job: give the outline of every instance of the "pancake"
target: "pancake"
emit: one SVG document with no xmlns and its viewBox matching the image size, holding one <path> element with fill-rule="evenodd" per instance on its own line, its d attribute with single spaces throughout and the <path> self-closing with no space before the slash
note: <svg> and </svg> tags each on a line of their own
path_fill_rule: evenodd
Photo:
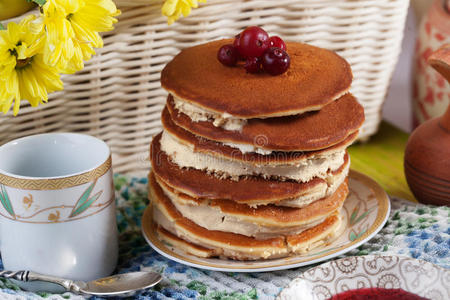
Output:
<svg viewBox="0 0 450 300">
<path fill-rule="evenodd" d="M 280 252 L 280 249 L 270 245 L 266 246 L 266 252 L 261 251 L 265 249 L 256 249 L 260 251 L 255 253 L 241 250 L 230 250 L 226 247 L 217 247 L 207 248 L 188 241 L 192 238 L 188 236 L 183 236 L 186 240 L 182 239 L 155 223 L 153 223 L 160 240 L 175 248 L 181 249 L 185 252 L 199 257 L 206 258 L 218 257 L 239 260 L 253 260 L 273 258 L 287 256 L 291 254 L 305 254 L 309 251 L 329 243 L 339 235 L 340 227 L 342 223 L 341 215 L 334 215 L 325 221 L 317 226 L 300 234 L 300 237 L 292 236 L 287 239 L 286 243 L 289 254 L 285 255 L 270 255 L 270 252 Z M 193 240 L 199 240 L 202 238 L 194 237 Z M 256 256 L 262 252 L 264 256 Z M 175 232 L 175 226 L 171 226 Z M 267 257 L 268 252 L 270 256 Z"/>
<path fill-rule="evenodd" d="M 292 42 L 287 43 L 287 51 L 291 59 L 290 66 L 286 73 L 276 76 L 272 76 L 266 73 L 250 74 L 242 67 L 225 67 L 217 59 L 217 52 L 222 45 L 232 43 L 231 38 L 212 42 L 184 49 L 167 64 L 161 74 L 161 84 L 164 89 L 183 101 L 209 111 L 245 119 L 252 118 L 262 118 L 293 115 L 309 111 L 318 110 L 347 92 L 351 85 L 352 77 L 350 65 L 341 57 L 332 51 L 304 44 Z"/>
<path fill-rule="evenodd" d="M 154 224 L 156 228 L 154 229 L 161 240 L 163 240 L 168 246 L 173 247 L 180 249 L 190 254 L 200 257 L 205 258 L 217 256 L 220 254 L 213 250 L 214 249 L 209 249 L 201 246 L 190 243 L 180 238 L 166 230 L 162 227 Z"/>
<path fill-rule="evenodd" d="M 327 244 L 340 234 L 342 230 L 342 217 L 340 214 L 336 214 L 326 219 L 323 223 L 305 231 L 298 235 L 291 235 L 286 238 L 287 247 L 291 253 L 301 254 L 305 254 L 314 249 Z"/>
<path fill-rule="evenodd" d="M 308 193 L 292 199 L 285 199 L 274 203 L 275 205 L 302 208 L 319 199 L 330 196 L 337 191 L 337 190 L 344 182 L 347 178 L 349 171 L 350 167 L 350 163 L 348 154 L 347 153 L 345 163 L 340 169 L 329 173 L 333 176 L 328 176 L 326 183 L 322 186 L 317 186 L 317 190 L 309 190 Z"/>
<path fill-rule="evenodd" d="M 166 106 L 174 123 L 193 134 L 214 141 L 224 143 L 236 147 L 250 147 L 252 152 L 261 149 L 267 151 L 313 151 L 328 148 L 341 142 L 360 128 L 364 120 L 364 109 L 351 94 L 346 94 L 337 100 L 324 107 L 319 111 L 306 113 L 299 115 L 284 117 L 264 119 L 251 119 L 244 125 L 240 131 L 232 131 L 217 127 L 210 121 L 193 121 L 185 114 L 175 109 L 172 97 L 169 94 Z"/>
<path fill-rule="evenodd" d="M 243 260 L 252 260 L 283 257 L 288 255 L 288 250 L 285 244 L 285 238 L 281 237 L 264 240 L 259 240 L 241 235 L 217 231 L 209 231 L 197 225 L 193 222 L 185 218 L 181 219 L 171 219 L 157 207 L 153 204 L 153 219 L 156 225 L 161 227 L 169 232 L 191 244 L 212 250 L 215 256 Z"/>
<path fill-rule="evenodd" d="M 339 211 L 343 204 L 348 194 L 348 187 L 345 181 L 333 195 L 316 201 L 304 208 L 295 208 L 270 205 L 254 208 L 228 200 L 218 200 L 196 199 L 181 193 L 165 185 L 160 183 L 159 186 L 175 207 L 184 217 L 189 219 L 198 225 L 209 230 L 214 230 L 225 231 L 244 235 L 254 237 L 258 239 L 265 239 L 282 235 L 296 234 L 322 223 L 325 219 Z M 158 183 L 151 173 L 149 180 L 152 189 L 157 189 Z"/>
<path fill-rule="evenodd" d="M 161 150 L 167 154 L 172 162 L 183 168 L 188 167 L 205 171 L 221 178 L 230 178 L 235 181 L 244 176 L 260 176 L 264 178 L 269 178 L 283 180 L 292 180 L 302 182 L 306 182 L 315 177 L 326 178 L 328 170 L 334 170 L 339 169 L 344 162 L 344 158 L 346 153 L 345 149 L 326 155 L 321 155 L 293 163 L 291 159 L 282 157 L 294 155 L 299 152 L 279 152 L 274 154 L 282 160 L 291 160 L 290 164 L 276 164 L 272 163 L 267 165 L 260 161 L 246 162 L 226 158 L 215 155 L 210 155 L 203 153 L 193 152 L 193 149 L 179 142 L 166 131 L 163 131 L 161 138 Z M 259 155 L 261 156 L 264 161 L 264 155 Z"/>
<path fill-rule="evenodd" d="M 302 232 L 302 233 L 285 237 L 277 237 L 260 240 L 239 234 L 205 229 L 180 214 L 172 203 L 157 185 L 155 189 L 151 188 L 149 196 L 153 207 L 153 219 L 155 223 L 179 238 L 198 246 L 205 248 L 212 249 L 214 254 L 218 256 L 242 260 L 249 260 L 264 259 L 284 257 L 292 253 L 305 253 L 317 245 L 323 240 L 328 241 L 338 232 L 341 222 L 341 218 L 339 214 L 332 215 L 323 222 L 316 226 Z M 202 255 L 206 252 L 202 251 Z"/>
<path fill-rule="evenodd" d="M 316 160 L 323 159 L 338 152 L 343 151 L 355 141 L 358 135 L 358 131 L 354 132 L 341 142 L 328 148 L 322 149 L 316 151 L 286 152 L 276 152 L 271 151 L 267 154 L 261 154 L 254 152 L 245 152 L 227 145 L 197 136 L 178 126 L 173 122 L 166 107 L 162 110 L 161 120 L 164 130 L 163 134 L 170 134 L 170 138 L 174 139 L 176 143 L 182 146 L 188 147 L 192 153 L 204 154 L 243 163 L 250 164 L 257 166 L 262 165 L 295 165 L 304 164 L 309 160 Z"/>
<path fill-rule="evenodd" d="M 240 203 L 255 205 L 265 204 L 289 199 L 289 201 L 294 200 L 298 198 L 311 200 L 310 193 L 318 196 L 314 200 L 324 197 L 332 183 L 335 183 L 337 179 L 343 182 L 348 172 L 349 159 L 347 154 L 346 159 L 342 167 L 334 172 L 329 172 L 329 177 L 325 179 L 321 178 L 314 178 L 307 182 L 303 183 L 292 181 L 282 181 L 253 176 L 242 178 L 238 181 L 234 181 L 229 179 L 221 179 L 215 176 L 202 171 L 191 168 L 181 168 L 177 165 L 171 162 L 169 158 L 160 148 L 161 133 L 152 139 L 150 155 L 153 170 L 158 180 L 173 188 L 194 198 L 221 199 L 231 200 Z"/>
</svg>

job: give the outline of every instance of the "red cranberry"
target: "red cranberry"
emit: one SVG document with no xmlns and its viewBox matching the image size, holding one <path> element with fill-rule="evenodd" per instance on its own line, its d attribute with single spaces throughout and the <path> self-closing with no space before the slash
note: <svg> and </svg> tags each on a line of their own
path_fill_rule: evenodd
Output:
<svg viewBox="0 0 450 300">
<path fill-rule="evenodd" d="M 240 42 L 239 40 L 240 45 L 238 49 L 240 55 L 245 58 L 252 57 L 260 57 L 268 47 L 268 41 L 269 37 L 266 31 L 259 27 L 255 26 L 252 26 L 245 29 L 240 35 Z"/>
<path fill-rule="evenodd" d="M 238 54 L 237 49 L 230 44 L 229 44 L 222 46 L 219 50 L 217 54 L 217 59 L 223 64 L 227 66 L 232 66 L 236 65 L 238 58 Z"/>
<path fill-rule="evenodd" d="M 237 34 L 235 37 L 234 41 L 233 42 L 233 46 L 237 49 L 239 49 L 240 45 L 240 34 Z"/>
<path fill-rule="evenodd" d="M 285 51 L 287 50 L 287 48 L 285 42 L 278 36 L 271 36 L 269 39 L 269 47 L 276 47 L 281 49 Z"/>
<path fill-rule="evenodd" d="M 278 75 L 283 73 L 289 68 L 290 62 L 290 58 L 288 54 L 283 50 L 279 48 L 272 47 L 272 48 L 267 49 L 264 53 L 262 57 L 262 63 L 264 70 L 268 73 L 272 75 Z"/>
<path fill-rule="evenodd" d="M 261 59 L 258 57 L 249 57 L 251 58 L 247 58 L 246 63 L 245 61 L 244 67 L 248 73 L 256 73 L 260 72 L 262 67 L 261 64 Z"/>
<path fill-rule="evenodd" d="M 233 40 L 233 45 L 236 49 L 238 53 L 238 60 L 244 60 L 246 59 L 242 57 L 239 52 L 240 44 L 240 34 L 238 34 L 237 36 L 236 34 L 234 41 Z"/>
</svg>

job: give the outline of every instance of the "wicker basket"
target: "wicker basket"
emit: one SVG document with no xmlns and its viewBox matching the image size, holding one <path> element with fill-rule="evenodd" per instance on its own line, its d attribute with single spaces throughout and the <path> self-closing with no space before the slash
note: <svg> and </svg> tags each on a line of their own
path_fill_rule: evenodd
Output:
<svg viewBox="0 0 450 300">
<path fill-rule="evenodd" d="M 70 131 L 87 133 L 103 139 L 111 146 L 115 172 L 136 172 L 149 170 L 148 149 L 151 137 L 161 130 L 160 116 L 167 94 L 160 86 L 160 72 L 164 66 L 180 49 L 204 42 L 224 37 L 231 37 L 247 26 L 261 25 L 271 34 L 281 35 L 285 40 L 300 41 L 337 51 L 350 62 L 354 75 L 352 91 L 365 108 L 366 118 L 361 137 L 366 138 L 375 133 L 381 118 L 381 108 L 400 49 L 404 26 L 409 0 L 342 0 L 336 1 L 314 0 L 269 0 L 211 0 L 192 11 L 191 15 L 169 26 L 161 15 L 161 2 L 148 0 L 122 1 L 117 2 L 122 13 L 114 31 L 104 35 L 105 45 L 83 70 L 74 75 L 64 76 L 65 90 L 51 95 L 49 103 L 35 109 L 24 104 L 18 117 L 8 115 L 0 117 L 0 144 L 22 136 L 53 131 Z"/>
</svg>

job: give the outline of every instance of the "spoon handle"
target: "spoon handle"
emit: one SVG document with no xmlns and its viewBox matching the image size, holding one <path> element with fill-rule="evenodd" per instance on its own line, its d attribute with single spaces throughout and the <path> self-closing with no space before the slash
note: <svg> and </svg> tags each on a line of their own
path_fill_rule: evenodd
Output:
<svg viewBox="0 0 450 300">
<path fill-rule="evenodd" d="M 0 276 L 5 278 L 14 279 L 25 282 L 34 281 L 42 281 L 54 283 L 64 287 L 67 291 L 78 292 L 80 291 L 80 287 L 72 280 L 41 274 L 36 273 L 31 271 L 12 271 L 4 270 L 0 272 Z"/>
<path fill-rule="evenodd" d="M 2 270 L 4 271 L 0 271 L 0 277 L 11 279 L 15 279 L 20 281 L 24 281 L 24 282 L 28 281 L 28 275 L 29 271 L 14 271 Z"/>
</svg>

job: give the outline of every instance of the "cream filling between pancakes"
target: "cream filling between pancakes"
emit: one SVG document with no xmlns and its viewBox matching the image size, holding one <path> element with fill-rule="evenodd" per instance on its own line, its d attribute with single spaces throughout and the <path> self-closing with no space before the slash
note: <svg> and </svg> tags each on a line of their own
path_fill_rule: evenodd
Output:
<svg viewBox="0 0 450 300">
<path fill-rule="evenodd" d="M 206 121 L 212 121 L 214 126 L 224 128 L 225 130 L 236 131 L 241 131 L 243 127 L 247 122 L 247 120 L 234 117 L 227 113 L 220 113 L 209 110 L 206 110 L 190 103 L 172 94 L 173 97 L 175 108 L 181 112 L 187 115 L 193 122 Z"/>
<path fill-rule="evenodd" d="M 170 157 L 171 161 L 181 167 L 195 168 L 215 175 L 221 178 L 230 178 L 234 180 L 238 180 L 240 176 L 251 176 L 256 175 L 265 178 L 274 178 L 284 180 L 288 179 L 303 182 L 307 182 L 315 177 L 324 178 L 328 178 L 328 171 L 333 171 L 339 169 L 344 162 L 346 150 L 339 150 L 335 152 L 313 156 L 302 161 L 297 161 L 291 164 L 282 164 L 276 165 L 260 164 L 256 161 L 252 162 L 238 161 L 194 151 L 193 147 L 180 142 L 177 138 L 173 136 L 165 130 L 162 135 L 160 143 L 161 149 Z M 288 151 L 284 155 L 291 155 Z"/>
<path fill-rule="evenodd" d="M 235 215 L 224 213 L 218 206 L 209 206 L 207 200 L 203 203 L 188 204 L 175 193 L 171 191 L 163 184 L 159 184 L 163 191 L 177 209 L 185 218 L 189 219 L 198 225 L 207 229 L 235 233 L 253 237 L 257 239 L 266 239 L 286 235 L 297 234 L 302 232 L 321 223 L 330 215 L 335 212 L 312 218 L 294 226 L 288 226 L 285 224 L 265 224 L 253 222 L 244 219 L 245 215 L 240 217 Z"/>
<path fill-rule="evenodd" d="M 343 171 L 337 174 L 327 177 L 326 180 L 327 182 L 322 185 L 318 185 L 316 189 L 310 190 L 306 194 L 293 199 L 288 199 L 277 202 L 275 205 L 293 207 L 301 208 L 306 206 L 317 200 L 322 198 L 327 197 L 334 193 L 345 180 L 348 175 L 350 167 L 350 160 L 344 167 Z"/>
<path fill-rule="evenodd" d="M 189 103 L 174 95 L 173 95 L 174 104 L 175 108 L 180 112 L 188 116 L 193 122 L 206 121 L 211 122 L 214 126 L 223 128 L 223 129 L 231 131 L 241 131 L 244 125 L 247 124 L 247 120 L 234 117 L 227 113 L 220 113 L 204 109 L 197 106 Z M 249 153 L 253 152 L 265 155 L 271 154 L 273 150 L 268 150 L 257 147 L 255 145 L 224 142 L 223 144 L 231 147 L 239 149 L 243 153 Z"/>
</svg>

